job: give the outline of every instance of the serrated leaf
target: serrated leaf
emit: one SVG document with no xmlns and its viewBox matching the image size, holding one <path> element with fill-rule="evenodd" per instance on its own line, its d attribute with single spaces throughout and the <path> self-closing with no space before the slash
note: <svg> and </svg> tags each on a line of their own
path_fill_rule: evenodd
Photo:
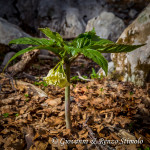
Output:
<svg viewBox="0 0 150 150">
<path fill-rule="evenodd" d="M 18 52 L 14 55 L 13 56 L 8 62 L 4 68 L 3 70 L 5 70 L 9 63 L 15 59 L 17 57 L 27 52 L 31 51 L 35 49 L 37 49 L 37 47 L 29 47 L 27 48 L 22 50 Z"/>
<path fill-rule="evenodd" d="M 89 39 L 93 41 L 99 41 L 100 39 L 100 37 L 96 35 L 96 33 L 94 27 L 92 31 L 91 29 L 91 31 L 80 34 L 77 38 L 85 38 Z"/>
<path fill-rule="evenodd" d="M 65 45 L 64 48 L 67 52 L 67 53 L 72 55 L 73 56 L 77 55 L 80 51 L 80 49 L 73 46 L 71 46 Z"/>
<path fill-rule="evenodd" d="M 92 43 L 92 45 L 100 45 L 109 44 L 113 44 L 115 43 L 111 41 L 106 39 L 101 39 L 100 37 L 100 40 Z"/>
<path fill-rule="evenodd" d="M 49 46 L 54 44 L 54 42 L 50 40 L 48 40 L 44 38 L 38 38 L 24 37 L 25 38 L 21 38 L 15 39 L 9 42 L 9 44 L 22 44 L 37 45 L 44 45 Z"/>
<path fill-rule="evenodd" d="M 72 45 L 76 48 L 87 48 L 85 49 L 92 47 L 94 45 L 99 45 L 110 44 L 114 43 L 113 44 L 115 43 L 111 41 L 106 39 L 101 39 L 98 35 L 97 37 L 96 33 L 94 29 L 92 31 L 86 32 L 81 34 L 76 38 L 73 40 Z M 94 49 L 93 47 L 92 49 Z"/>
<path fill-rule="evenodd" d="M 106 75 L 107 75 L 108 69 L 108 63 L 106 59 L 104 57 L 99 51 L 91 49 L 82 49 L 81 52 L 83 55 L 91 59 L 95 62 L 100 66 L 101 66 L 103 70 L 104 70 Z"/>
<path fill-rule="evenodd" d="M 73 41 L 73 46 L 76 48 L 81 48 L 86 47 L 90 45 L 91 45 L 91 39 L 85 38 L 78 38 Z"/>
<path fill-rule="evenodd" d="M 91 49 L 95 49 L 101 52 L 102 53 L 115 53 L 126 52 L 130 52 L 140 47 L 145 45 L 146 44 L 138 45 L 131 45 L 117 44 L 113 43 L 115 44 L 108 44 L 100 45 L 102 44 L 97 44 L 90 46 Z"/>
<path fill-rule="evenodd" d="M 56 32 L 52 32 L 49 28 L 39 28 L 40 32 L 41 31 L 49 38 L 54 42 L 56 42 L 58 46 L 61 46 L 63 43 L 63 39 L 60 34 Z"/>
</svg>

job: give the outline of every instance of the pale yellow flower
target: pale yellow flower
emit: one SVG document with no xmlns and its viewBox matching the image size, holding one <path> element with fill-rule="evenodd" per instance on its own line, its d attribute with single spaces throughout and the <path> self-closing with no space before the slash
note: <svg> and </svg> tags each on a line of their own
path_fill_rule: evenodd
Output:
<svg viewBox="0 0 150 150">
<path fill-rule="evenodd" d="M 62 72 L 60 68 L 57 69 L 55 70 L 56 69 L 51 69 L 46 77 L 43 78 L 44 81 L 49 85 L 53 85 L 58 86 L 62 88 L 68 86 L 69 86 L 69 81 L 68 83 L 66 75 L 63 70 Z"/>
</svg>

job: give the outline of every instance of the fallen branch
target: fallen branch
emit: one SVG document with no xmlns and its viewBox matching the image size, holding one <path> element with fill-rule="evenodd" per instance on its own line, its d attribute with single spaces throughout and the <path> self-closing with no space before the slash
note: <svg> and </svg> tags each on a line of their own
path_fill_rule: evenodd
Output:
<svg viewBox="0 0 150 150">
<path fill-rule="evenodd" d="M 13 70 L 13 75 L 15 75 L 19 73 L 20 72 L 21 72 L 28 67 L 31 63 L 37 56 L 39 54 L 39 50 L 37 49 L 34 50 L 29 52 L 28 52 L 24 54 L 23 55 L 20 61 L 14 65 L 8 68 L 8 72 L 12 72 Z"/>
<path fill-rule="evenodd" d="M 82 77 L 79 71 L 75 72 L 78 74 L 79 79 L 81 79 L 85 81 L 95 81 L 91 79 L 86 79 Z"/>
</svg>

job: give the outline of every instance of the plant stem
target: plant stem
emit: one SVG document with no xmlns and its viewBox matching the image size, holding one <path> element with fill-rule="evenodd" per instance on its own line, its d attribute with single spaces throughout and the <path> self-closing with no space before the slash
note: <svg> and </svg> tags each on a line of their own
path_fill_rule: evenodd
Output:
<svg viewBox="0 0 150 150">
<path fill-rule="evenodd" d="M 70 108 L 70 86 L 66 86 L 68 87 L 65 87 L 65 113 L 66 127 L 67 129 L 71 129 L 72 127 L 71 123 Z M 68 82 L 70 83 L 70 63 L 66 63 L 66 73 Z"/>
</svg>

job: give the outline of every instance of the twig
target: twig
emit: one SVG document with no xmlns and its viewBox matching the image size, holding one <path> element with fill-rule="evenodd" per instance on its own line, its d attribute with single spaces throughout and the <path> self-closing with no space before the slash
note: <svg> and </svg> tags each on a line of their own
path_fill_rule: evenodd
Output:
<svg viewBox="0 0 150 150">
<path fill-rule="evenodd" d="M 10 74 L 9 75 L 6 71 L 6 76 L 10 79 L 9 82 L 12 86 L 12 88 L 16 93 L 16 88 L 14 86 L 13 80 L 14 80 L 12 75 L 13 73 L 13 72 Z M 15 81 L 15 83 L 16 83 L 16 82 Z"/>
<path fill-rule="evenodd" d="M 77 73 L 79 78 L 85 81 L 95 81 L 91 79 L 86 79 L 82 77 L 79 71 L 75 72 Z"/>
<path fill-rule="evenodd" d="M 98 150 L 115 150 L 107 145 L 104 146 L 99 143 L 99 140 L 98 142 L 94 136 L 95 135 L 91 128 L 87 125 L 87 123 L 89 119 L 89 116 L 85 122 L 84 124 L 83 122 L 83 126 L 87 128 L 85 129 L 87 129 L 89 133 L 89 137 L 94 141 L 93 143 L 96 147 Z"/>
<path fill-rule="evenodd" d="M 18 76 L 17 74 L 17 79 L 26 78 L 28 78 L 30 80 L 40 82 L 38 81 L 43 81 L 43 77 L 39 77 L 31 75 L 27 73 L 23 72 L 24 73 L 20 73 Z"/>
<path fill-rule="evenodd" d="M 94 138 L 94 134 L 92 130 L 91 131 L 91 127 L 90 129 L 86 123 L 83 123 L 83 126 L 86 127 L 87 131 L 88 129 L 89 135 L 89 137 L 93 140 L 91 141 L 96 141 L 92 143 L 96 146 L 97 150 L 108 150 L 106 149 L 101 145 L 96 144 L 98 143 L 95 137 Z M 88 122 L 88 121 L 89 120 L 85 121 Z"/>
<path fill-rule="evenodd" d="M 33 76 L 24 72 L 23 71 L 23 76 L 29 79 L 35 81 L 39 81 L 36 79 L 37 78 Z"/>
</svg>

